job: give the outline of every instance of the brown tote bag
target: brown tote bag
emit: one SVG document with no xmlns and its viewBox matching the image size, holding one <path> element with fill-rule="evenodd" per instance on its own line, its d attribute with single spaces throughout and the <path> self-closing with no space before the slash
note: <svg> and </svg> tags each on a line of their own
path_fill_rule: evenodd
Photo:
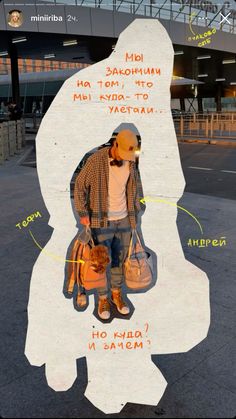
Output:
<svg viewBox="0 0 236 419">
<path fill-rule="evenodd" d="M 149 258 L 147 252 L 143 248 L 137 230 L 133 230 L 132 233 L 127 257 L 124 263 L 124 274 L 126 286 L 130 289 L 135 291 L 142 290 L 147 288 L 151 285 L 152 281 L 152 273 L 151 268 L 149 264 Z M 137 239 L 136 243 L 134 245 L 134 235 L 136 235 Z"/>
</svg>

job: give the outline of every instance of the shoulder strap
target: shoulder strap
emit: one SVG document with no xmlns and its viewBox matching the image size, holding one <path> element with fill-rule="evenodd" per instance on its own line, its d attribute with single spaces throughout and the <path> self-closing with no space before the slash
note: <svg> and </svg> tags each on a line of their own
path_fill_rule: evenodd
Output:
<svg viewBox="0 0 236 419">
<path fill-rule="evenodd" d="M 134 233 L 134 231 L 136 230 L 132 229 L 131 237 L 129 246 L 127 258 L 130 259 L 133 245 Z"/>
<path fill-rule="evenodd" d="M 138 233 L 137 229 L 135 229 L 133 230 L 136 235 L 136 236 L 141 247 L 142 247 L 141 241 Z"/>
<path fill-rule="evenodd" d="M 82 243 L 79 243 L 78 250 L 77 250 L 75 266 L 76 277 L 76 281 L 78 285 L 82 285 L 81 282 L 80 278 L 81 274 L 82 267 L 83 267 L 81 263 L 77 261 L 80 260 L 78 259 L 83 260 L 83 257 L 84 249 L 86 245 Z"/>
<path fill-rule="evenodd" d="M 127 258 L 130 259 L 133 246 L 134 240 L 134 236 L 136 235 L 138 242 L 141 248 L 142 249 L 144 250 L 138 233 L 136 229 L 132 229 L 131 238 L 129 246 Z"/>
</svg>

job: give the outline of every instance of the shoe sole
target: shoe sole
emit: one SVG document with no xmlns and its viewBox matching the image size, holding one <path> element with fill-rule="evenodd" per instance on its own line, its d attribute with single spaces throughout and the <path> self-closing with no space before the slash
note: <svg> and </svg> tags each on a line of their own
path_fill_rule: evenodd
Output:
<svg viewBox="0 0 236 419">
<path fill-rule="evenodd" d="M 85 308 L 87 306 L 88 302 L 87 300 L 84 304 L 82 303 L 78 303 L 80 302 L 76 301 L 77 306 L 80 308 Z"/>
<path fill-rule="evenodd" d="M 87 305 L 87 303 L 83 305 L 76 303 L 79 308 L 85 308 Z"/>
<path fill-rule="evenodd" d="M 111 316 L 110 314 L 109 317 L 103 318 L 98 312 L 98 317 L 102 320 L 109 320 Z"/>
</svg>

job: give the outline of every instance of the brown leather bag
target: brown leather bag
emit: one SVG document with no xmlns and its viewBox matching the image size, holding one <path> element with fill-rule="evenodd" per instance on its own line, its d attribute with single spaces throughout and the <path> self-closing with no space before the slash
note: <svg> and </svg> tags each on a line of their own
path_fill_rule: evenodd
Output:
<svg viewBox="0 0 236 419">
<path fill-rule="evenodd" d="M 127 257 L 124 263 L 124 274 L 126 286 L 130 289 L 136 291 L 148 288 L 152 282 L 152 271 L 151 269 L 148 255 L 142 246 L 138 233 L 135 229 L 132 232 L 130 244 Z M 137 239 L 136 243 L 134 245 L 134 235 L 136 235 Z"/>
</svg>

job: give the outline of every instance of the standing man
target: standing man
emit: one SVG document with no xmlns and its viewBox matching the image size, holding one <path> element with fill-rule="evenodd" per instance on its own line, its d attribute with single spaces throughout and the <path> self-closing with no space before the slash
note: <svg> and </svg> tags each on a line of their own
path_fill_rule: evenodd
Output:
<svg viewBox="0 0 236 419">
<path fill-rule="evenodd" d="M 111 290 L 111 301 L 116 307 L 119 313 L 127 316 L 130 312 L 130 308 L 123 298 L 122 293 L 122 286 L 124 282 L 123 269 L 123 264 L 128 252 L 131 236 L 131 229 L 136 229 L 137 215 L 141 208 L 140 200 L 143 196 L 139 172 L 135 164 L 135 160 L 138 149 L 138 143 L 137 138 L 133 131 L 129 130 L 122 130 L 118 134 L 111 147 L 106 147 L 97 151 L 89 158 L 77 177 L 75 183 L 74 198 L 75 202 L 75 206 L 79 214 L 81 224 L 90 226 L 93 237 L 96 244 L 102 244 L 108 247 L 111 258 L 111 276 L 110 280 Z M 110 314 L 109 285 L 105 288 L 98 288 L 98 314 L 101 319 L 106 320 L 110 319 Z"/>
<path fill-rule="evenodd" d="M 16 121 L 21 119 L 22 115 L 22 111 L 19 106 L 15 103 L 13 102 L 11 102 L 8 104 L 9 118 L 12 121 Z"/>
</svg>

